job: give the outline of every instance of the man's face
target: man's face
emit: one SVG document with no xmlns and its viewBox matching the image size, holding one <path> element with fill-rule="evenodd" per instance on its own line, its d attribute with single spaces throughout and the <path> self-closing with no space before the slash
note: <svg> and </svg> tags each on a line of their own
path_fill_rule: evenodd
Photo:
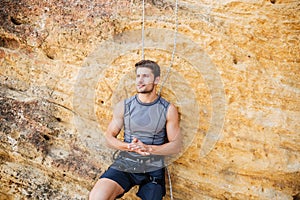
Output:
<svg viewBox="0 0 300 200">
<path fill-rule="evenodd" d="M 151 93 L 153 90 L 155 86 L 158 82 L 159 77 L 155 78 L 154 79 L 154 74 L 153 74 L 151 69 L 143 67 L 139 67 L 136 72 L 136 84 L 137 92 L 140 93 Z"/>
</svg>

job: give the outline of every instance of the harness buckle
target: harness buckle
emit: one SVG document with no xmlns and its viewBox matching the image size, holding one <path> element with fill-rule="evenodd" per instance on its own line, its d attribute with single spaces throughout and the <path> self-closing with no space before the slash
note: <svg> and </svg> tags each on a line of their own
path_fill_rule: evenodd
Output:
<svg viewBox="0 0 300 200">
<path fill-rule="evenodd" d="M 156 177 L 154 177 L 150 176 L 150 181 L 155 184 L 158 184 L 158 180 L 160 180 Z"/>
</svg>

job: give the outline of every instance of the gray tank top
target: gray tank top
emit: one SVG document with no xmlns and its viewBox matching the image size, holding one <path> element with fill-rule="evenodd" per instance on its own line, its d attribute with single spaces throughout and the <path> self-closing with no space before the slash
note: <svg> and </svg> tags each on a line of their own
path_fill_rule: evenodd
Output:
<svg viewBox="0 0 300 200">
<path fill-rule="evenodd" d="M 150 145 L 159 145 L 165 143 L 167 138 L 166 129 L 166 120 L 167 110 L 170 104 L 164 99 L 159 96 L 154 102 L 148 103 L 144 103 L 140 101 L 136 95 L 125 100 L 124 113 L 124 141 L 130 143 L 134 137 L 138 138 L 140 140 L 144 143 Z M 153 171 L 164 167 L 164 156 L 158 155 L 143 156 L 134 152 L 130 152 L 124 151 L 119 153 L 115 161 L 111 167 L 116 169 L 134 173 L 141 173 Z"/>
<path fill-rule="evenodd" d="M 130 143 L 134 137 L 138 138 L 140 140 L 144 143 L 150 145 L 158 145 L 162 144 L 166 142 L 166 118 L 168 106 L 171 105 L 166 100 L 159 96 L 154 102 L 148 103 L 144 103 L 139 100 L 137 94 L 125 100 L 124 123 L 124 141 Z"/>
</svg>

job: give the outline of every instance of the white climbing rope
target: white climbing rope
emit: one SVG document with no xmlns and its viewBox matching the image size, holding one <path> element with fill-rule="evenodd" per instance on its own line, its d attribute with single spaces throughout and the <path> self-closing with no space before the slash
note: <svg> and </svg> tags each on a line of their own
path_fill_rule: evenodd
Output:
<svg viewBox="0 0 300 200">
<path fill-rule="evenodd" d="M 165 76 L 163 81 L 162 82 L 161 86 L 158 92 L 158 95 L 160 95 L 162 89 L 169 76 L 172 66 L 173 66 L 176 49 L 177 43 L 178 24 L 178 0 L 175 0 L 175 8 L 174 12 L 175 18 L 175 28 L 174 39 L 173 50 L 172 52 L 170 64 L 167 70 L 166 76 Z M 145 58 L 144 52 L 145 44 L 144 45 L 145 37 L 145 0 L 143 0 L 142 4 L 142 60 L 146 59 Z"/>
<path fill-rule="evenodd" d="M 168 177 L 169 184 L 170 190 L 170 199 L 173 200 L 173 194 L 172 191 L 173 193 L 172 188 L 172 184 L 169 169 L 168 171 L 168 167 L 166 167 L 166 169 Z"/>
<path fill-rule="evenodd" d="M 145 24 L 145 0 L 143 0 L 142 3 L 143 4 L 142 7 L 142 60 L 146 59 L 145 58 L 144 53 L 144 40 L 145 36 L 144 38 Z"/>
<path fill-rule="evenodd" d="M 178 0 L 175 0 L 175 9 L 174 13 L 175 17 L 175 26 L 174 41 L 170 64 L 167 70 L 166 76 L 165 77 L 158 92 L 158 95 L 160 95 L 162 89 L 169 76 L 172 66 L 173 66 L 176 49 L 177 43 L 178 24 Z M 145 37 L 145 15 L 145 0 L 143 0 L 142 3 L 143 4 L 142 7 L 142 60 L 146 59 L 145 58 L 144 52 L 145 44 L 144 45 Z M 171 178 L 170 173 L 168 169 L 168 167 L 166 167 L 166 169 L 168 177 L 170 192 L 170 199 L 173 200 L 173 194 Z"/>
<path fill-rule="evenodd" d="M 158 92 L 158 95 L 160 95 L 162 89 L 169 76 L 170 72 L 174 62 L 175 53 L 176 51 L 177 41 L 178 25 L 178 0 L 176 0 L 175 5 L 175 9 L 174 13 L 175 17 L 175 28 L 173 48 L 170 64 L 167 70 L 167 73 L 163 80 L 160 88 Z"/>
</svg>

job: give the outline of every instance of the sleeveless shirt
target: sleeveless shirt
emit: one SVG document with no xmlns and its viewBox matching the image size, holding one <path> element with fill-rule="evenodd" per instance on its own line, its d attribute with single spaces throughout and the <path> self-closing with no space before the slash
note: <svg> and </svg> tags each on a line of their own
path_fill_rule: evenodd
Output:
<svg viewBox="0 0 300 200">
<path fill-rule="evenodd" d="M 170 104 L 163 98 L 159 96 L 156 100 L 150 103 L 144 103 L 139 100 L 137 95 L 136 95 L 124 100 L 124 142 L 130 143 L 135 137 L 145 144 L 150 145 L 159 145 L 164 144 L 167 140 L 166 126 L 167 116 L 167 111 Z M 130 172 L 138 172 L 153 171 L 160 168 L 164 167 L 164 156 L 157 155 L 143 156 L 137 153 L 133 152 L 121 152 L 116 160 L 112 166 L 113 168 Z M 151 160 L 147 163 L 138 163 L 130 161 L 130 159 L 139 160 Z"/>
<path fill-rule="evenodd" d="M 159 96 L 156 100 L 150 103 L 144 103 L 139 100 L 137 95 L 132 97 L 125 100 L 124 121 L 124 141 L 130 143 L 134 137 L 140 139 L 144 144 L 151 145 L 160 145 L 166 142 L 166 119 L 167 111 L 169 104 L 165 99 Z"/>
</svg>

